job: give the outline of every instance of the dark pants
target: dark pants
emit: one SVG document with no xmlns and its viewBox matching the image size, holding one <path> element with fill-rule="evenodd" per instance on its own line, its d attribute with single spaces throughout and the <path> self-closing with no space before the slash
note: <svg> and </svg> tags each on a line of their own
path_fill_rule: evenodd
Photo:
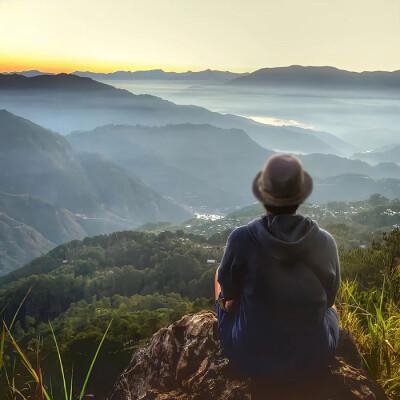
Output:
<svg viewBox="0 0 400 400">
<path fill-rule="evenodd" d="M 222 310 L 218 302 L 216 302 L 216 308 L 218 323 L 219 335 L 221 346 L 226 357 L 228 357 L 231 361 L 233 368 L 237 368 L 240 373 L 240 365 L 235 365 L 235 355 L 237 351 L 234 347 L 232 341 L 232 331 L 235 320 L 235 312 L 227 312 Z M 325 314 L 324 321 L 324 327 L 327 332 L 328 342 L 326 352 L 328 354 L 327 359 L 333 359 L 339 339 L 339 320 L 336 311 L 332 308 L 328 308 Z M 258 379 L 255 385 L 258 386 L 265 383 L 264 379 Z M 308 371 L 301 371 L 300 375 L 304 374 L 307 375 Z M 310 371 L 315 377 L 315 371 Z M 317 371 L 320 371 L 319 366 Z M 252 374 L 246 374 L 252 376 Z"/>
</svg>

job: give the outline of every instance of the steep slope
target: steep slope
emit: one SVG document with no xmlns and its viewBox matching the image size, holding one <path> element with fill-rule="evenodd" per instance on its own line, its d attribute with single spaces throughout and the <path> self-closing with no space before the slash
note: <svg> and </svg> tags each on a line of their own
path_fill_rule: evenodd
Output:
<svg viewBox="0 0 400 400">
<path fill-rule="evenodd" d="M 250 200 L 250 192 L 242 189 L 250 186 L 251 179 L 271 152 L 260 147 L 247 136 L 243 131 L 222 129 L 207 125 L 197 125 L 185 124 L 154 128 L 139 126 L 106 126 L 87 132 L 78 132 L 67 136 L 75 149 L 83 151 L 93 151 L 101 154 L 128 170 L 133 171 L 142 179 L 152 187 L 191 206 L 220 207 L 228 207 L 245 203 Z"/>
<path fill-rule="evenodd" d="M 74 211 L 88 212 L 94 209 L 96 202 L 95 197 L 91 192 L 83 171 L 75 157 L 71 147 L 64 137 L 43 128 L 27 120 L 3 110 L 0 113 L 0 191 L 18 194 L 30 194 L 41 198 L 55 205 L 68 208 Z"/>
<path fill-rule="evenodd" d="M 13 194 L 0 192 L 0 211 L 12 218 L 32 227 L 48 240 L 56 244 L 60 244 L 75 239 L 81 239 L 87 235 L 80 222 L 78 217 L 66 209 L 59 208 L 38 198 L 26 194 L 22 195 Z"/>
<path fill-rule="evenodd" d="M 27 225 L 10 217 L 2 212 L 0 212 L 0 275 L 6 274 L 35 258 L 49 251 L 54 245 L 41 235 L 38 231 Z"/>
<path fill-rule="evenodd" d="M 101 125 L 118 124 L 157 126 L 171 124 L 191 123 L 196 124 L 209 124 L 223 128 L 236 128 L 245 130 L 247 134 L 266 148 L 305 153 L 316 152 L 341 154 L 341 151 L 325 143 L 323 139 L 312 135 L 304 129 L 299 128 L 287 129 L 283 127 L 262 124 L 242 117 L 212 112 L 204 108 L 187 105 L 178 105 L 154 96 L 144 95 L 138 95 L 97 82 L 91 79 L 72 75 L 44 75 L 31 78 L 15 75 L 0 75 L 0 108 L 4 108 L 56 131 L 64 134 L 76 130 L 89 130 Z"/>
<path fill-rule="evenodd" d="M 79 158 L 82 165 L 94 191 L 101 200 L 101 206 L 104 210 L 105 215 L 111 214 L 109 219 L 120 223 L 120 228 L 130 227 L 145 222 L 149 222 L 179 220 L 183 220 L 191 214 L 185 211 L 182 207 L 163 197 L 151 189 L 133 175 L 131 176 L 124 170 L 113 163 L 96 154 L 86 153 L 80 153 Z"/>
<path fill-rule="evenodd" d="M 71 146 L 64 137 L 5 111 L 0 111 L 0 212 L 7 216 L 7 221 L 3 221 L 3 244 L 9 251 L 4 256 L 4 269 L 10 270 L 28 261 L 44 248 L 47 250 L 53 245 L 76 239 L 80 239 L 90 234 L 106 233 L 135 227 L 146 222 L 171 221 L 182 221 L 192 215 L 180 206 L 151 189 L 134 176 L 133 172 L 129 175 L 119 167 L 96 156 L 84 155 L 76 155 Z M 20 226 L 24 234 L 15 234 Z M 15 249 L 10 247 L 11 241 Z"/>
<path fill-rule="evenodd" d="M 121 210 L 118 204 L 109 201 L 112 196 L 116 196 L 120 189 L 116 183 L 124 187 L 124 195 L 129 199 L 139 203 L 129 205 L 136 212 L 123 216 L 127 219 L 124 226 L 133 226 L 146 220 L 147 216 L 152 222 L 157 218 L 170 218 L 178 220 L 188 215 L 181 208 L 169 202 L 137 180 L 132 176 L 128 178 L 125 172 L 109 163 L 105 164 L 99 157 L 81 158 L 76 155 L 67 140 L 61 135 L 54 133 L 6 111 L 0 111 L 0 190 L 9 193 L 34 195 L 58 207 L 64 207 L 76 213 L 84 213 L 92 217 L 102 218 L 111 215 L 118 216 Z"/>
<path fill-rule="evenodd" d="M 365 90 L 397 90 L 400 86 L 400 71 L 389 72 L 379 71 L 370 72 L 366 71 L 361 73 L 342 70 L 332 67 L 321 67 L 292 65 L 288 67 L 264 68 L 258 70 L 246 76 L 239 77 L 227 83 L 237 85 L 255 85 L 268 86 L 295 87 L 324 88 L 346 90 L 362 89 Z"/>
</svg>

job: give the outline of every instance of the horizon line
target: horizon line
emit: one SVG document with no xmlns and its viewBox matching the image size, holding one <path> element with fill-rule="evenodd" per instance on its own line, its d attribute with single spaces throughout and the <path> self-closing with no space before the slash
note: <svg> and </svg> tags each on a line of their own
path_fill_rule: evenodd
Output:
<svg viewBox="0 0 400 400">
<path fill-rule="evenodd" d="M 141 72 L 151 72 L 158 71 L 166 73 L 173 73 L 180 74 L 206 72 L 208 71 L 213 72 L 220 72 L 240 74 L 250 74 L 262 69 L 272 69 L 296 67 L 313 68 L 330 68 L 348 72 L 362 73 L 365 72 L 387 72 L 391 73 L 400 71 L 400 68 L 391 70 L 379 69 L 371 69 L 355 70 L 337 67 L 332 65 L 315 65 L 291 64 L 290 65 L 261 67 L 253 70 L 247 70 L 239 71 L 235 68 L 229 69 L 216 69 L 208 67 L 206 68 L 195 68 L 183 69 L 179 67 L 173 69 L 166 67 L 156 67 L 132 69 L 114 69 L 99 71 L 88 69 L 72 69 L 68 68 L 64 70 L 60 69 L 53 69 L 47 70 L 39 67 L 25 68 L 19 70 L 11 69 L 2 70 L 0 74 L 20 74 L 30 72 L 38 72 L 42 74 L 50 74 L 54 75 L 59 74 L 73 74 L 77 72 L 85 73 L 104 74 L 112 74 L 120 72 L 132 73 Z"/>
</svg>

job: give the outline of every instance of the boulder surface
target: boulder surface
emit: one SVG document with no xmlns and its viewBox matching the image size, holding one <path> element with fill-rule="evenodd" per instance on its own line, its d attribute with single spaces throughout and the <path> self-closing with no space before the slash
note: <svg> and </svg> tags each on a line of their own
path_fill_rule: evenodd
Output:
<svg viewBox="0 0 400 400">
<path fill-rule="evenodd" d="M 360 358 L 356 348 L 348 334 L 342 333 L 337 356 L 327 372 L 318 377 L 302 384 L 293 384 L 281 385 L 262 383 L 254 383 L 239 377 L 231 370 L 228 360 L 221 355 L 218 338 L 217 321 L 214 313 L 205 311 L 186 316 L 167 327 L 160 330 L 153 336 L 148 345 L 135 352 L 128 366 L 118 379 L 108 400 L 244 400 L 248 399 L 279 400 L 312 400 L 383 400 L 387 398 L 380 386 L 368 377 L 360 367 Z"/>
</svg>

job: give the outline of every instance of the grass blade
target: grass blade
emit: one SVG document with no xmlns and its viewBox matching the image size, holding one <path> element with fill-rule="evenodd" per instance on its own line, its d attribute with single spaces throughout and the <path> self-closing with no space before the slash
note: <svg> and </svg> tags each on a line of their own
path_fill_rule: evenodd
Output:
<svg viewBox="0 0 400 400">
<path fill-rule="evenodd" d="M 19 305 L 14 315 L 10 325 L 9 328 L 10 332 L 11 331 L 13 327 L 17 317 L 22 307 L 30 293 L 32 289 L 32 287 L 30 287 L 22 300 Z"/>
<path fill-rule="evenodd" d="M 69 399 L 66 382 L 65 375 L 64 367 L 60 351 L 56 337 L 51 323 L 49 321 L 49 324 L 53 339 L 55 345 L 61 373 L 65 400 L 69 400 Z"/>
<path fill-rule="evenodd" d="M 41 388 L 40 388 L 43 392 L 44 396 L 46 400 L 52 400 L 47 391 L 42 385 L 41 379 L 27 357 L 19 346 L 12 334 L 5 324 L 4 325 L 7 334 L 10 339 L 12 345 L 20 357 L 23 364 L 36 383 L 36 384 L 41 385 Z"/>
<path fill-rule="evenodd" d="M 2 331 L 0 339 L 0 370 L 2 369 L 4 360 L 4 348 L 6 335 L 6 331 L 4 325 L 2 328 Z"/>
<path fill-rule="evenodd" d="M 106 331 L 105 331 L 93 358 L 87 373 L 79 396 L 79 400 L 82 400 L 86 390 L 87 384 L 98 356 L 101 348 L 110 328 L 112 323 L 112 319 L 108 325 Z"/>
<path fill-rule="evenodd" d="M 69 400 L 72 400 L 73 392 L 73 383 L 74 371 L 72 367 L 71 376 L 70 383 L 70 387 Z"/>
</svg>

